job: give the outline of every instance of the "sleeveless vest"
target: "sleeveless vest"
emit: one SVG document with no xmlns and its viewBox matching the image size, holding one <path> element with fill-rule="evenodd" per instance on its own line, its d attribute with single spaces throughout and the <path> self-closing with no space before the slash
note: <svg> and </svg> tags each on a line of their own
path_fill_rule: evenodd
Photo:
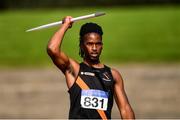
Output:
<svg viewBox="0 0 180 120">
<path fill-rule="evenodd" d="M 88 89 L 82 89 L 78 83 L 77 85 L 77 79 L 75 82 L 72 87 L 68 91 L 70 95 L 70 104 L 69 119 L 102 119 L 102 118 L 99 112 L 100 111 L 104 113 L 107 119 L 111 119 L 111 112 L 113 104 L 114 83 L 114 81 L 112 76 L 111 69 L 105 65 L 104 68 L 96 68 L 90 67 L 87 65 L 83 63 L 81 63 L 80 66 L 80 70 L 78 76 L 82 81 L 84 83 L 88 86 Z"/>
</svg>

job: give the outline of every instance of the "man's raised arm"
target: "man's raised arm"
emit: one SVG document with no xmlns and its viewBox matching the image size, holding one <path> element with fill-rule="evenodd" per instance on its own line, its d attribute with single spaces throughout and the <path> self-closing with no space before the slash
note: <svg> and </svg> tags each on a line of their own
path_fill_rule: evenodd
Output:
<svg viewBox="0 0 180 120">
<path fill-rule="evenodd" d="M 66 31 L 72 26 L 72 22 L 71 21 L 72 17 L 70 16 L 68 16 L 63 19 L 63 23 L 60 28 L 53 36 L 49 42 L 47 48 L 47 52 L 48 54 L 51 58 L 54 63 L 64 74 L 66 78 L 66 82 L 69 89 L 73 84 L 78 74 L 79 70 L 79 63 L 72 59 L 67 56 L 61 49 L 61 47 L 62 41 Z"/>
<path fill-rule="evenodd" d="M 59 30 L 55 33 L 49 42 L 47 48 L 48 55 L 50 56 L 56 66 L 64 73 L 65 73 L 65 72 L 68 68 L 70 64 L 70 61 L 67 55 L 63 52 L 62 53 L 61 46 L 62 42 L 65 32 L 70 28 L 72 24 L 71 19 L 73 17 L 68 16 L 62 21 L 64 22 L 61 26 Z"/>
</svg>

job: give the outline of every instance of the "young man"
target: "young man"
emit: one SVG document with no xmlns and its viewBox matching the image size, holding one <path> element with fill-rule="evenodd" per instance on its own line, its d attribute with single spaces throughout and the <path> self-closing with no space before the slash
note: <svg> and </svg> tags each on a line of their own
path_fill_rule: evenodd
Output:
<svg viewBox="0 0 180 120">
<path fill-rule="evenodd" d="M 129 103 L 124 89 L 123 80 L 120 74 L 117 70 L 110 68 L 105 65 L 101 63 L 99 58 L 103 47 L 102 38 L 103 32 L 100 26 L 94 23 L 87 23 L 82 26 L 80 32 L 80 45 L 79 43 L 80 50 L 80 54 L 83 59 L 83 63 L 79 63 L 73 59 L 69 58 L 61 49 L 61 46 L 64 35 L 69 28 L 72 27 L 71 16 L 67 16 L 63 19 L 63 23 L 59 30 L 55 33 L 51 39 L 48 44 L 47 51 L 49 55 L 54 63 L 63 73 L 65 75 L 67 86 L 69 89 L 70 98 L 71 106 L 70 104 L 69 118 L 72 119 L 111 119 L 111 111 L 113 104 L 113 97 L 114 95 L 120 114 L 121 118 L 128 119 L 134 119 L 135 117 L 134 113 Z"/>
</svg>

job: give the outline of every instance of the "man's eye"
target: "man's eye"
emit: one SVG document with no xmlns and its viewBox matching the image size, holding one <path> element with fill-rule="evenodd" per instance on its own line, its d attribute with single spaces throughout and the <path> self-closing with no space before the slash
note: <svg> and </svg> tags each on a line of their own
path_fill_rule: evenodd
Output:
<svg viewBox="0 0 180 120">
<path fill-rule="evenodd" d="M 96 43 L 96 45 L 102 45 L 102 42 L 98 42 L 100 43 Z"/>
<path fill-rule="evenodd" d="M 87 43 L 87 45 L 92 45 L 94 43 Z"/>
</svg>

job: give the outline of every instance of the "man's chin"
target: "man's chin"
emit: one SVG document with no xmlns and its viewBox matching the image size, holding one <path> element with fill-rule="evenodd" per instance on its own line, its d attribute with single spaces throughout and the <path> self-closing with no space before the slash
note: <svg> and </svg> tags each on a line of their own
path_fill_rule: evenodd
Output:
<svg viewBox="0 0 180 120">
<path fill-rule="evenodd" d="M 91 56 L 90 59 L 91 61 L 95 62 L 99 61 L 99 57 L 97 56 Z"/>
<path fill-rule="evenodd" d="M 90 62 L 95 63 L 99 62 L 99 56 L 98 55 L 96 56 L 88 56 L 83 59 L 85 59 Z"/>
</svg>

